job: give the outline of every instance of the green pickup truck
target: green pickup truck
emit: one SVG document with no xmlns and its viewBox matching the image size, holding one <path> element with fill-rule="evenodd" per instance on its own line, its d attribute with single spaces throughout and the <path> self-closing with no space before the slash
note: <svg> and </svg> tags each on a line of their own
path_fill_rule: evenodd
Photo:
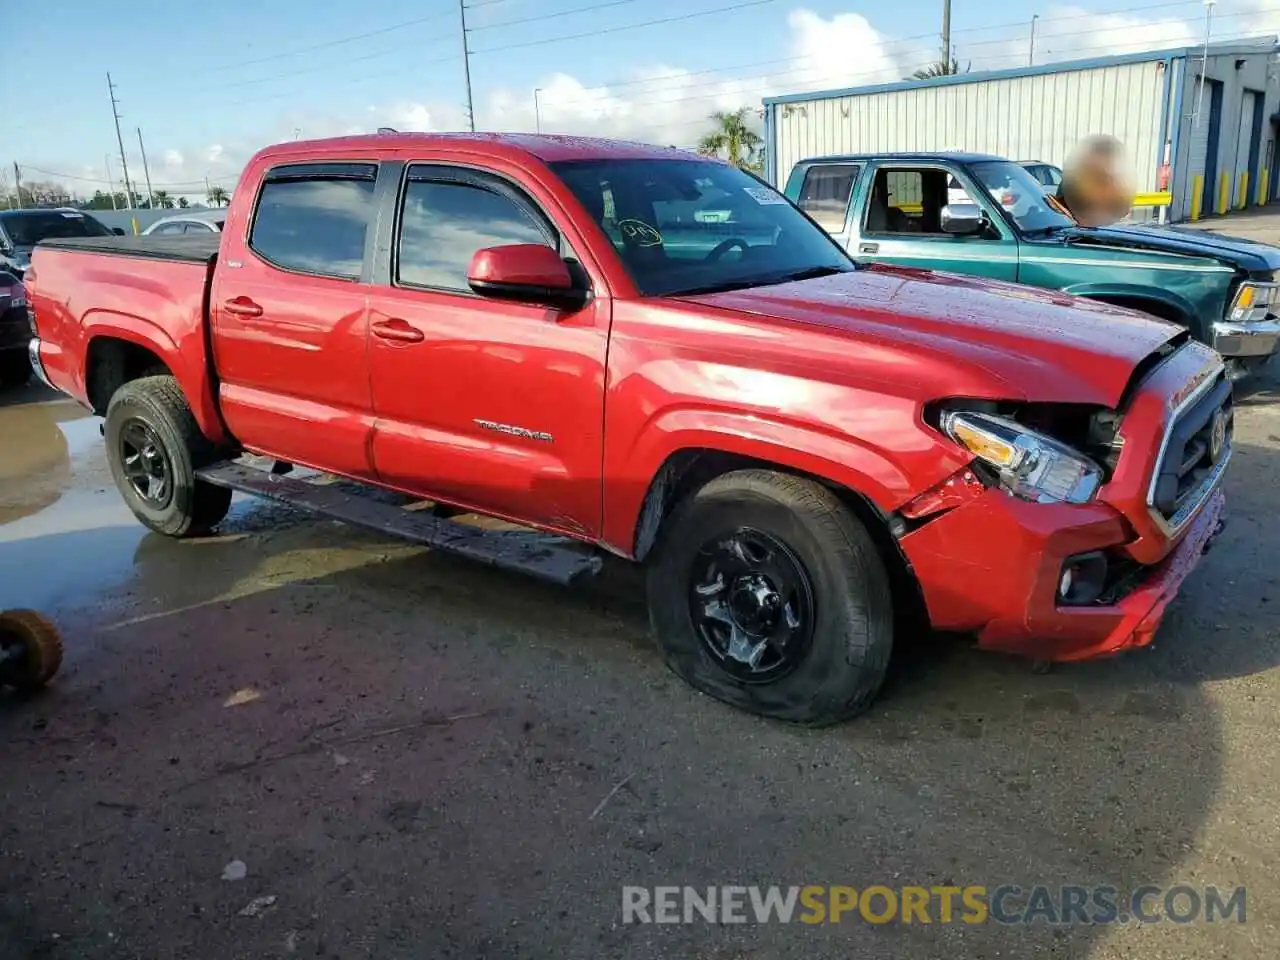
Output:
<svg viewBox="0 0 1280 960">
<path fill-rule="evenodd" d="M 1043 186 L 1022 166 L 994 156 L 951 153 L 833 156 L 804 160 L 791 171 L 784 193 L 837 240 L 855 259 L 981 276 L 1076 294 L 1143 311 L 1179 323 L 1222 354 L 1237 377 L 1265 363 L 1280 344 L 1280 248 L 1194 229 L 1130 225 L 1090 228 L 1080 227 L 1045 195 Z"/>
</svg>

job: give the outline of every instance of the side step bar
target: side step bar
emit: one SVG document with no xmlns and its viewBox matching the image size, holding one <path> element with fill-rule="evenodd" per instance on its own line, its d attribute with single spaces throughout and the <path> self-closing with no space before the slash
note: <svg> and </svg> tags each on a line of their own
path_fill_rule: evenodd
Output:
<svg viewBox="0 0 1280 960">
<path fill-rule="evenodd" d="M 196 477 L 211 484 L 271 499 L 347 523 L 426 545 L 430 548 L 563 585 L 599 572 L 604 562 L 591 546 L 566 538 L 531 530 L 488 530 L 396 506 L 350 491 L 357 484 L 320 484 L 259 469 L 234 461 L 225 461 L 197 470 Z"/>
</svg>

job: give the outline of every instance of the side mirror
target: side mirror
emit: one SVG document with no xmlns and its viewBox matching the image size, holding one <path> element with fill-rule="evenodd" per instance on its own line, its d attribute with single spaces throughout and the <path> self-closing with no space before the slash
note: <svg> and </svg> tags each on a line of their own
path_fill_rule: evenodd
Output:
<svg viewBox="0 0 1280 960">
<path fill-rule="evenodd" d="M 980 233 L 985 230 L 989 222 L 984 211 L 975 203 L 954 203 L 944 206 L 941 212 L 941 229 L 948 234 L 957 235 L 972 235 Z"/>
<path fill-rule="evenodd" d="M 126 235 L 124 228 L 116 227 L 112 229 L 112 233 L 118 236 L 122 236 Z"/>
<path fill-rule="evenodd" d="M 543 244 L 514 244 L 480 249 L 474 254 L 468 270 L 468 283 L 474 292 L 487 297 L 567 308 L 581 307 L 587 296 L 575 283 L 567 265 L 555 250 Z"/>
</svg>

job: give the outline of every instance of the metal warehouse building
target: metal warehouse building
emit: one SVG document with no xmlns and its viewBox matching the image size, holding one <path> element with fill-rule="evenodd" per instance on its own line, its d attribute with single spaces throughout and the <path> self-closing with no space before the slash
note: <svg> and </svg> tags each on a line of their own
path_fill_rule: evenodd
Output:
<svg viewBox="0 0 1280 960">
<path fill-rule="evenodd" d="M 781 187 L 795 162 L 810 157 L 846 153 L 961 150 L 1062 165 L 1072 147 L 1089 134 L 1112 134 L 1128 148 L 1139 191 L 1170 190 L 1169 220 L 1186 220 L 1262 203 L 1280 196 L 1274 149 L 1280 125 L 1280 59 L 1274 39 L 1262 42 L 1228 43 L 847 89 L 765 99 L 766 173 L 771 182 Z"/>
</svg>

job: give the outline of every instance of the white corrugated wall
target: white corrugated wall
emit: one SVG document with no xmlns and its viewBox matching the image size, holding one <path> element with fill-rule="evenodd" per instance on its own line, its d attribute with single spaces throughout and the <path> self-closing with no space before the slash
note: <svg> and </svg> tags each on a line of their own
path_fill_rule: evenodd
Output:
<svg viewBox="0 0 1280 960">
<path fill-rule="evenodd" d="M 1127 146 L 1139 190 L 1155 189 L 1164 93 L 1163 60 L 1038 75 L 899 89 L 775 105 L 773 136 L 778 184 L 782 186 L 795 163 L 808 157 L 844 153 L 959 150 L 989 153 L 1016 160 L 1041 160 L 1061 166 L 1071 148 L 1088 134 L 1113 134 Z"/>
</svg>

